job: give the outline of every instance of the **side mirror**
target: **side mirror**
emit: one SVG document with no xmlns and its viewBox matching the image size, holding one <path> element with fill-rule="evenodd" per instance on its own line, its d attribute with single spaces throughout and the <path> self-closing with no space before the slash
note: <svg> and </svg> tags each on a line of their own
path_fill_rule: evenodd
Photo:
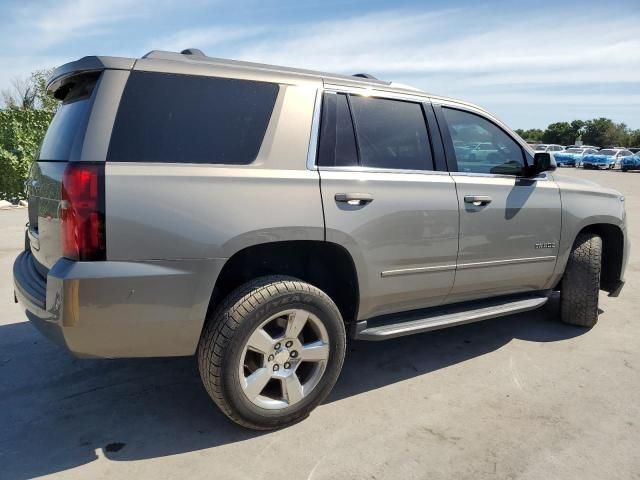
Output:
<svg viewBox="0 0 640 480">
<path fill-rule="evenodd" d="M 529 166 L 528 170 L 529 176 L 534 176 L 546 171 L 552 171 L 556 170 L 557 166 L 555 160 L 551 154 L 547 152 L 539 152 L 534 154 L 533 164 Z"/>
</svg>

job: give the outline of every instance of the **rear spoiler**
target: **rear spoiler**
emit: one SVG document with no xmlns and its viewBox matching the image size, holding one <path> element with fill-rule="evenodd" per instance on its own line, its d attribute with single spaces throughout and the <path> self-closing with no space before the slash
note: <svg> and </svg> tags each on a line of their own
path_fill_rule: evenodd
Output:
<svg viewBox="0 0 640 480">
<path fill-rule="evenodd" d="M 123 70 L 131 70 L 135 63 L 136 59 L 118 57 L 100 56 L 87 56 L 73 62 L 67 63 L 55 69 L 47 80 L 47 92 L 55 96 L 55 92 L 65 83 L 66 79 L 79 74 L 94 72 L 98 72 L 106 69 Z"/>
</svg>

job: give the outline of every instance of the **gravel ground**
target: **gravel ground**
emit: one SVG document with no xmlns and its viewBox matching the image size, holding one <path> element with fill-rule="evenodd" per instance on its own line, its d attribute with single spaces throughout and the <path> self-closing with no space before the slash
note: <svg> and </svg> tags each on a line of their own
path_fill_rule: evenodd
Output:
<svg viewBox="0 0 640 480">
<path fill-rule="evenodd" d="M 601 295 L 602 314 L 596 327 L 589 330 L 557 324 L 557 300 L 542 310 L 380 343 L 355 342 L 350 345 L 344 371 L 332 396 L 305 421 L 285 430 L 269 433 L 248 432 L 228 422 L 211 403 L 199 381 L 193 358 L 129 360 L 76 360 L 41 337 L 13 302 L 11 264 L 22 247 L 26 209 L 0 210 L 0 479 L 18 479 L 45 476 L 74 479 L 129 478 L 309 479 L 380 478 L 423 479 L 640 479 L 640 387 L 639 256 L 632 251 L 625 289 L 617 300 Z M 640 173 L 601 172 L 566 169 L 562 173 L 593 179 L 626 195 L 631 242 L 640 246 Z"/>
</svg>

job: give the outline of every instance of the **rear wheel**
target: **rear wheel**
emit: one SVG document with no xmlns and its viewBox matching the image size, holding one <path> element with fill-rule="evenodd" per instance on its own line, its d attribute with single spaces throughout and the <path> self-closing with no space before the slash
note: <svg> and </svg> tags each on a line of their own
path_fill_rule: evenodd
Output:
<svg viewBox="0 0 640 480">
<path fill-rule="evenodd" d="M 561 320 L 569 324 L 587 327 L 593 327 L 597 322 L 601 267 L 602 241 L 600 236 L 590 233 L 581 233 L 577 237 L 569 257 L 561 285 L 560 305 L 561 309 Z"/>
<path fill-rule="evenodd" d="M 328 395 L 338 378 L 345 355 L 346 338 L 344 324 L 338 308 L 325 293 L 313 286 L 291 277 L 271 276 L 257 279 L 231 293 L 216 312 L 209 318 L 202 335 L 198 350 L 199 369 L 204 386 L 213 400 L 230 419 L 245 427 L 262 430 L 273 429 L 288 426 L 304 418 Z"/>
</svg>

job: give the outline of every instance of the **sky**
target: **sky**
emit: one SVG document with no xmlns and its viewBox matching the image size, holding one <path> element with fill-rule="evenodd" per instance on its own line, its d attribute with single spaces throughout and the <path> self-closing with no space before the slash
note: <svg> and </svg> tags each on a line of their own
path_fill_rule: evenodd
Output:
<svg viewBox="0 0 640 480">
<path fill-rule="evenodd" d="M 348 74 L 366 72 L 379 78 L 409 84 L 434 94 L 454 97 L 481 105 L 515 128 L 545 128 L 550 122 L 606 117 L 640 129 L 640 0 L 580 1 L 502 1 L 490 2 L 462 0 L 438 1 L 343 1 L 325 0 L 321 2 L 256 0 L 225 2 L 214 0 L 37 0 L 0 0 L 0 90 L 8 88 L 15 77 L 26 77 L 33 70 L 50 68 L 89 54 L 138 57 L 155 48 L 176 51 L 189 47 L 201 48 L 207 55 Z"/>
</svg>

